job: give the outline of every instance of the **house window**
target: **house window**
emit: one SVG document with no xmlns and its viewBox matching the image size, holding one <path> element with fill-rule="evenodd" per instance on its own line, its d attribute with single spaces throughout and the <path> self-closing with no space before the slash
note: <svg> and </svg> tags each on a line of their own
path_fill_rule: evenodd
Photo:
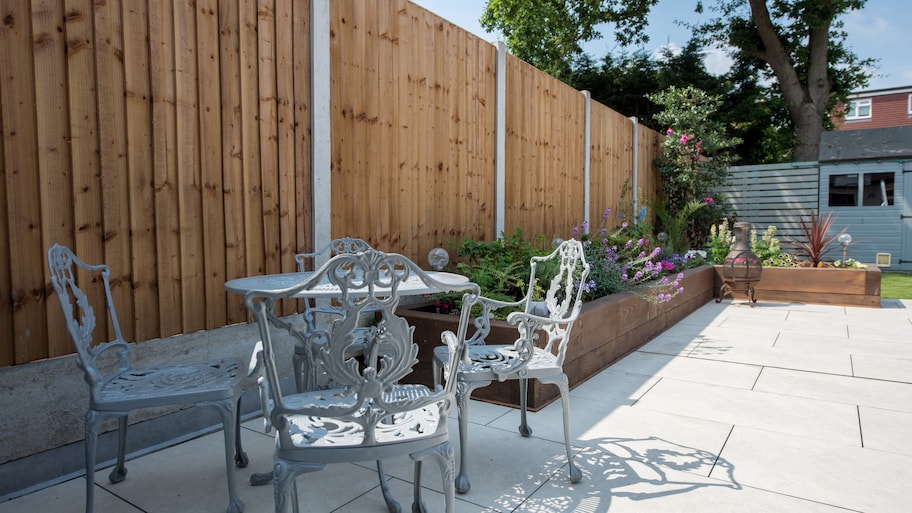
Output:
<svg viewBox="0 0 912 513">
<path fill-rule="evenodd" d="M 871 99 L 858 99 L 849 103 L 846 108 L 845 120 L 851 120 L 870 119 L 872 116 L 872 108 Z"/>
<path fill-rule="evenodd" d="M 907 114 L 911 116 L 912 116 L 912 94 L 909 94 L 907 98 Z"/>
<path fill-rule="evenodd" d="M 833 207 L 874 206 L 889 206 L 894 205 L 894 173 L 867 173 L 861 174 L 856 173 L 852 174 L 831 175 L 829 179 L 829 185 L 828 206 Z"/>
</svg>

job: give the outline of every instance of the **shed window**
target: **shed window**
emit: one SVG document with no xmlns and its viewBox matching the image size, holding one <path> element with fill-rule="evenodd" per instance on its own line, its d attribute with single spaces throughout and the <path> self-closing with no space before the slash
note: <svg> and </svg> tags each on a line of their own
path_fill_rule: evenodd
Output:
<svg viewBox="0 0 912 513">
<path fill-rule="evenodd" d="M 886 206 L 893 205 L 894 173 L 865 173 L 864 176 L 862 206 Z"/>
<path fill-rule="evenodd" d="M 872 102 L 870 98 L 866 99 L 857 99 L 850 102 L 846 107 L 845 120 L 851 120 L 870 119 L 872 116 Z"/>
<path fill-rule="evenodd" d="M 873 206 L 889 206 L 894 204 L 894 173 L 867 173 L 861 174 L 856 173 L 852 174 L 831 175 L 829 179 L 829 186 L 828 205 L 832 207 Z"/>
<path fill-rule="evenodd" d="M 911 116 L 912 116 L 912 94 L 909 94 L 907 98 L 907 114 Z"/>
</svg>

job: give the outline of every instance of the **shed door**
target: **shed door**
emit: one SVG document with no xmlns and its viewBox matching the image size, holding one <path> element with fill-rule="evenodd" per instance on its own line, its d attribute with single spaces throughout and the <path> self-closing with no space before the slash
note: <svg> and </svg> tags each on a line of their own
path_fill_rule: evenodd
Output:
<svg viewBox="0 0 912 513">
<path fill-rule="evenodd" d="M 901 254 L 898 260 L 894 257 L 893 260 L 893 266 L 898 268 L 898 270 L 912 270 L 912 163 L 906 162 L 903 166 L 903 198 L 901 219 L 902 219 L 902 236 Z"/>
</svg>

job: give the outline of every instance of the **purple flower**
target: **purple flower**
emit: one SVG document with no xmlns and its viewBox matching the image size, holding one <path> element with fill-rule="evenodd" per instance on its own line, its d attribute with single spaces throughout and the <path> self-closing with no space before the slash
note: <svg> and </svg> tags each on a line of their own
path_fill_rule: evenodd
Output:
<svg viewBox="0 0 912 513">
<path fill-rule="evenodd" d="M 609 209 L 608 207 L 603 213 L 603 220 L 607 220 L 609 218 L 611 211 L 610 207 Z"/>
</svg>

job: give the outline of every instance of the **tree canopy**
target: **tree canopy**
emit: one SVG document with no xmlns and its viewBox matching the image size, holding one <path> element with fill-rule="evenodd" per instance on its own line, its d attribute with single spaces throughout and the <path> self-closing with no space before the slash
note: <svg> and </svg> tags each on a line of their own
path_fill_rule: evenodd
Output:
<svg viewBox="0 0 912 513">
<path fill-rule="evenodd" d="M 788 119 L 795 134 L 792 158 L 796 160 L 817 160 L 819 136 L 830 122 L 829 116 L 836 102 L 844 100 L 852 90 L 866 86 L 874 60 L 858 58 L 847 45 L 842 16 L 865 5 L 865 0 L 716 0 L 710 7 L 717 17 L 704 24 L 692 27 L 697 43 L 704 46 L 719 45 L 729 49 L 736 62 L 735 69 L 743 74 L 751 70 L 776 81 L 775 100 L 787 107 Z M 604 23 L 614 23 L 616 40 L 623 45 L 644 43 L 646 39 L 644 30 L 649 12 L 658 0 L 488 0 L 481 22 L 486 29 L 500 31 L 513 54 L 559 78 L 566 79 L 573 76 L 573 63 L 585 62 L 581 44 L 601 36 L 597 26 Z M 695 9 L 700 13 L 704 10 L 703 0 L 696 0 Z"/>
</svg>

